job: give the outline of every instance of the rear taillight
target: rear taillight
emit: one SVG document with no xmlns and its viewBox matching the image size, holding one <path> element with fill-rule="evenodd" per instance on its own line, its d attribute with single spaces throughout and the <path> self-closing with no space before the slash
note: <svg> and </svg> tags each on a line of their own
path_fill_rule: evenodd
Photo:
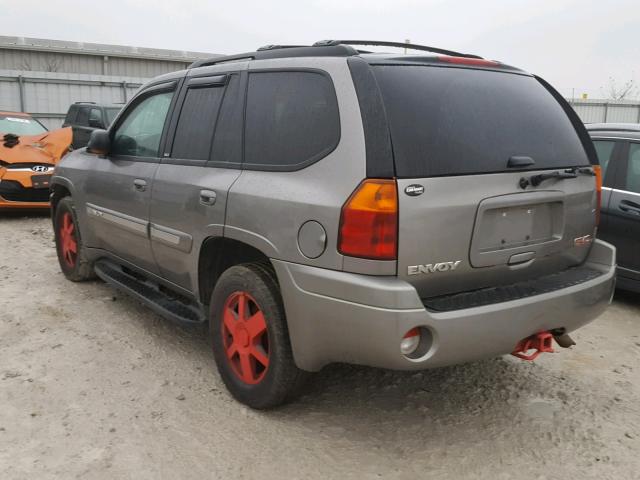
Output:
<svg viewBox="0 0 640 480">
<path fill-rule="evenodd" d="M 596 214 L 596 226 L 599 225 L 602 193 L 602 171 L 600 165 L 594 165 L 593 168 L 595 174 L 596 190 L 597 197 Z"/>
<path fill-rule="evenodd" d="M 495 66 L 500 64 L 496 61 L 479 58 L 458 57 L 454 56 L 446 56 L 438 56 L 438 60 L 449 63 L 456 64 L 468 65 L 477 66 Z"/>
<path fill-rule="evenodd" d="M 395 260 L 397 256 L 398 214 L 398 202 L 396 181 L 387 179 L 366 179 L 357 188 L 342 207 L 338 243 L 338 249 L 341 254 L 350 256 L 380 260 Z"/>
</svg>

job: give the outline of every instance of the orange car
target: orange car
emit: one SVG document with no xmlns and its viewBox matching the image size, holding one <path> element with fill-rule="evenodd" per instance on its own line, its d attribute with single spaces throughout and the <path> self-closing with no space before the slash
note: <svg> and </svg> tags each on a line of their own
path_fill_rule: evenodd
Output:
<svg viewBox="0 0 640 480">
<path fill-rule="evenodd" d="M 0 209 L 13 208 L 49 208 L 49 182 L 56 164 L 69 150 L 72 140 L 72 129 L 66 128 L 50 131 L 28 114 L 0 111 Z"/>
</svg>

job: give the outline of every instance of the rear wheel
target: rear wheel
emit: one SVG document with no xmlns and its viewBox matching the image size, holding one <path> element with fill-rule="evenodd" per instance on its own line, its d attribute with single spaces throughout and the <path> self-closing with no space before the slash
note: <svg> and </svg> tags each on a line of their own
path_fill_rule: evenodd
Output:
<svg viewBox="0 0 640 480">
<path fill-rule="evenodd" d="M 82 281 L 94 278 L 93 266 L 86 258 L 86 252 L 80 236 L 77 218 L 73 201 L 71 197 L 65 197 L 58 202 L 54 215 L 54 230 L 56 246 L 60 267 L 66 278 L 72 281 Z"/>
<path fill-rule="evenodd" d="M 290 399 L 298 392 L 308 374 L 297 368 L 293 359 L 281 297 L 274 274 L 267 266 L 255 264 L 233 266 L 225 271 L 217 283 L 211 299 L 210 331 L 214 355 L 222 379 L 233 396 L 241 402 L 253 408 L 262 409 L 274 407 Z"/>
</svg>

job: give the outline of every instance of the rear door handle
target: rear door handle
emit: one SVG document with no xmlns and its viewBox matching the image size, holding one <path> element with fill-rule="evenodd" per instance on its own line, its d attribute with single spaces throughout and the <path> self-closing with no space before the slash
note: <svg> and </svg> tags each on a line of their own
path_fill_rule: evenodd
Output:
<svg viewBox="0 0 640 480">
<path fill-rule="evenodd" d="M 216 192 L 209 190 L 201 190 L 200 193 L 200 203 L 204 205 L 209 206 L 214 205 L 217 199 L 217 195 Z"/>
<path fill-rule="evenodd" d="M 133 183 L 134 184 L 134 188 L 138 191 L 143 192 L 145 191 L 147 186 L 147 182 L 145 180 L 139 179 L 135 179 Z"/>
<path fill-rule="evenodd" d="M 636 215 L 640 215 L 640 204 L 627 200 L 622 200 L 619 205 L 619 209 L 623 211 L 624 212 Z"/>
</svg>

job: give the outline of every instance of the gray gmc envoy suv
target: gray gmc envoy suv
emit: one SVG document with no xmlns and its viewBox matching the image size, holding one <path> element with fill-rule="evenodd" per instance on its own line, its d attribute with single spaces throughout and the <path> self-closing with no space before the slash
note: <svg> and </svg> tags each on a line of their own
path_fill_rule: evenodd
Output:
<svg viewBox="0 0 640 480">
<path fill-rule="evenodd" d="M 208 324 L 214 356 L 222 379 L 236 399 L 254 408 L 270 408 L 292 398 L 308 374 L 336 361 L 402 370 L 427 369 L 511 353 L 529 359 L 551 349 L 553 338 L 563 347 L 573 343 L 567 334 L 593 320 L 608 306 L 614 289 L 615 248 L 594 238 L 599 217 L 600 177 L 596 152 L 583 125 L 563 98 L 545 80 L 510 66 L 473 55 L 409 44 L 419 55 L 369 53 L 352 45 L 407 46 L 390 42 L 322 41 L 309 47 L 267 46 L 255 52 L 197 61 L 189 69 L 157 77 L 141 88 L 107 130 L 94 130 L 87 148 L 73 151 L 57 166 L 51 182 L 53 224 L 61 269 L 69 280 L 80 281 L 97 276 L 145 302 L 160 315 L 185 324 Z"/>
</svg>

